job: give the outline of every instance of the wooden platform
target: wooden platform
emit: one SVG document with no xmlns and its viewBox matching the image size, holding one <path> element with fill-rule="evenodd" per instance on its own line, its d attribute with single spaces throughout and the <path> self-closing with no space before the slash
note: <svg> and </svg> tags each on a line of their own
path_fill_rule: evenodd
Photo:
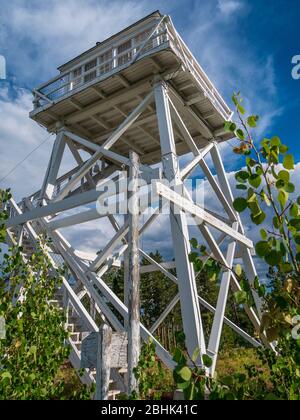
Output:
<svg viewBox="0 0 300 420">
<path fill-rule="evenodd" d="M 34 91 L 36 108 L 29 114 L 31 118 L 46 127 L 49 132 L 56 132 L 58 122 L 62 123 L 71 131 L 101 145 L 152 88 L 157 78 L 164 79 L 170 88 L 170 96 L 180 113 L 198 147 L 206 146 L 208 140 L 215 139 L 220 142 L 230 139 L 231 135 L 223 131 L 224 121 L 231 118 L 232 113 L 177 33 L 169 17 L 164 17 L 156 12 L 93 48 L 60 68 L 62 74 Z M 160 161 L 160 144 L 154 103 L 149 106 L 135 123 L 112 149 L 127 157 L 131 148 L 139 154 L 143 163 L 153 164 Z M 117 51 L 116 45 L 125 45 L 128 40 L 134 40 L 142 33 L 150 33 L 159 24 L 158 28 L 149 40 L 145 39 L 139 46 L 131 44 L 131 49 L 120 53 L 118 58 L 108 59 L 107 73 L 100 74 L 103 68 L 99 59 L 107 51 Z M 178 154 L 182 155 L 190 151 L 174 126 Z M 86 81 L 93 70 L 88 70 L 87 76 L 81 74 L 93 60 L 98 60 L 92 81 Z M 78 72 L 78 65 L 81 69 L 78 86 L 74 87 L 72 76 Z M 58 84 L 55 92 L 47 95 L 47 91 Z M 62 79 L 65 83 L 59 88 Z"/>
</svg>

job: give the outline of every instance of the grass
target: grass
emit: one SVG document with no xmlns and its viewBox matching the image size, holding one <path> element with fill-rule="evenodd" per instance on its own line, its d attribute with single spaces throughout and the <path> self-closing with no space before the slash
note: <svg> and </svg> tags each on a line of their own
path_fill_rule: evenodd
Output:
<svg viewBox="0 0 300 420">
<path fill-rule="evenodd" d="M 268 384 L 268 378 L 270 373 L 268 367 L 265 366 L 259 358 L 255 349 L 238 347 L 224 350 L 220 353 L 217 365 L 217 377 L 221 380 L 234 374 L 235 373 L 247 373 L 245 366 L 250 365 L 255 366 L 255 368 L 263 373 L 263 377 Z M 56 379 L 59 380 L 63 380 L 65 384 L 64 399 L 71 399 L 75 392 L 79 394 L 83 387 L 75 371 L 67 360 L 61 367 Z M 170 399 L 175 387 L 171 370 L 165 369 L 164 372 L 164 377 L 155 381 L 155 389 L 150 393 L 152 394 L 150 398 L 158 398 L 154 396 L 157 394 L 162 399 Z M 156 374 L 156 371 L 151 373 Z"/>
<path fill-rule="evenodd" d="M 227 377 L 237 372 L 242 373 L 246 373 L 245 365 L 253 365 L 258 370 L 263 372 L 263 376 L 267 383 L 267 381 L 270 373 L 268 367 L 264 365 L 262 361 L 259 358 L 255 349 L 249 348 L 244 348 L 240 347 L 223 351 L 220 353 L 216 369 L 219 380 L 220 379 Z"/>
</svg>

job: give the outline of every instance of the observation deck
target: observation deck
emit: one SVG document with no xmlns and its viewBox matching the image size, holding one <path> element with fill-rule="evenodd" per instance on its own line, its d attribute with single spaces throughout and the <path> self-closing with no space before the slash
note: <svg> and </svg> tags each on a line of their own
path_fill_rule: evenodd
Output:
<svg viewBox="0 0 300 420">
<path fill-rule="evenodd" d="M 31 118 L 53 133 L 62 125 L 75 134 L 82 136 L 96 144 L 102 145 L 112 133 L 151 90 L 157 80 L 165 80 L 168 85 L 170 96 L 198 147 L 204 147 L 212 138 L 219 142 L 228 140 L 232 135 L 223 131 L 224 121 L 231 118 L 232 112 L 205 73 L 176 30 L 169 16 L 164 16 L 157 11 L 102 42 L 58 68 L 59 75 L 33 90 L 34 100 L 34 110 L 29 114 Z M 127 157 L 130 149 L 135 150 L 143 163 L 152 164 L 159 162 L 161 155 L 158 128 L 154 103 L 149 105 L 139 118 L 112 148 L 112 150 Z M 174 131 L 177 153 L 181 155 L 189 152 L 187 145 L 182 139 L 179 131 L 174 126 Z"/>
</svg>

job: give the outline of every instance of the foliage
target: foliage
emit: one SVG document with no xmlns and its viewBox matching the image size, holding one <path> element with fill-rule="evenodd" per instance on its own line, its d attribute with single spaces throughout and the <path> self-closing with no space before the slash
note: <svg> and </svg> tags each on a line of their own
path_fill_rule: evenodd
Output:
<svg viewBox="0 0 300 420">
<path fill-rule="evenodd" d="M 61 285 L 61 272 L 54 272 L 50 261 L 45 252 L 46 244 L 41 243 L 33 254 L 25 260 L 22 248 L 17 246 L 8 247 L 5 243 L 6 239 L 6 230 L 4 222 L 0 225 L 1 232 L 1 242 L 7 251 L 0 250 L 0 316 L 4 317 L 6 333 L 5 338 L 0 341 L 0 399 L 25 400 L 65 399 L 64 381 L 57 376 L 60 367 L 69 354 L 69 349 L 65 344 L 68 335 L 64 327 L 66 321 L 64 313 L 55 303 L 55 293 Z M 0 191 L 0 221 L 6 221 L 7 215 L 4 206 L 11 197 L 9 191 Z M 71 394 L 70 398 L 85 398 L 90 397 L 89 391 L 83 388 Z"/>
<path fill-rule="evenodd" d="M 167 376 L 167 372 L 158 358 L 157 358 L 155 350 L 155 344 L 150 338 L 148 342 L 144 342 L 141 348 L 141 352 L 138 365 L 134 370 L 135 376 L 139 383 L 139 393 L 131 396 L 131 399 L 161 399 L 162 393 L 166 388 L 167 383 L 165 383 Z"/>
<path fill-rule="evenodd" d="M 206 385 L 210 392 L 210 399 L 269 399 L 300 400 L 300 340 L 295 333 L 295 322 L 300 319 L 300 275 L 299 271 L 300 257 L 300 198 L 295 195 L 295 185 L 290 181 L 294 165 L 294 157 L 278 137 L 263 138 L 258 149 L 250 132 L 258 125 L 259 117 L 254 115 L 246 116 L 242 98 L 238 94 L 233 96 L 238 118 L 238 123 L 230 121 L 225 124 L 225 129 L 235 134 L 241 144 L 233 149 L 236 154 L 245 156 L 245 168 L 236 174 L 237 188 L 243 195 L 235 199 L 233 204 L 236 211 L 242 213 L 248 210 L 253 224 L 258 226 L 266 221 L 267 216 L 271 217 L 273 227 L 260 229 L 261 239 L 256 245 L 256 252 L 269 268 L 270 283 L 267 287 L 256 278 L 252 285 L 242 276 L 241 266 L 236 267 L 235 274 L 240 280 L 242 291 L 235 294 L 236 303 L 252 305 L 255 293 L 261 298 L 263 303 L 262 312 L 261 330 L 257 332 L 276 347 L 276 354 L 272 349 L 262 348 L 256 351 L 262 364 L 268 367 L 270 374 L 266 380 L 265 371 L 257 369 L 253 364 L 245 366 L 246 373 L 237 373 L 218 380 L 211 380 Z M 195 266 L 199 266 L 208 272 L 210 279 L 217 277 L 222 265 L 209 257 L 203 264 L 200 258 L 207 255 L 205 248 L 199 246 L 196 240 L 191 240 L 192 246 L 199 252 L 193 252 L 190 257 Z M 196 379 L 192 373 L 189 383 L 183 384 L 190 390 Z M 185 368 L 193 358 L 183 360 Z"/>
</svg>

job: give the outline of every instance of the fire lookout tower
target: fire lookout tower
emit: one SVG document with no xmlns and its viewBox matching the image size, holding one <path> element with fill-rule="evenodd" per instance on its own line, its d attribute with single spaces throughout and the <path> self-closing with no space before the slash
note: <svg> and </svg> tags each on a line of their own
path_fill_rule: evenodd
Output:
<svg viewBox="0 0 300 420">
<path fill-rule="evenodd" d="M 133 179 L 136 175 L 145 180 L 148 195 L 155 186 L 155 193 L 171 205 L 169 214 L 174 260 L 159 264 L 139 245 L 138 256 L 147 260 L 150 265 L 140 267 L 141 272 L 159 271 L 164 274 L 166 280 L 177 284 L 178 292 L 149 330 L 140 323 L 141 339 L 153 338 L 158 356 L 168 367 L 173 368 L 172 358 L 157 337 L 156 331 L 176 305 L 180 304 L 187 348 L 191 354 L 198 347 L 201 355 L 208 354 L 214 361 L 209 373 L 214 374 L 224 322 L 254 346 L 262 345 L 224 315 L 230 287 L 234 292 L 241 289 L 232 269 L 236 258 L 242 259 L 247 277 L 251 283 L 257 276 L 251 253 L 254 244 L 246 237 L 240 218 L 233 208 L 233 197 L 218 148 L 219 144 L 230 139 L 230 134 L 223 131 L 224 122 L 232 117 L 231 111 L 175 29 L 170 18 L 155 12 L 59 67 L 59 75 L 33 90 L 34 104 L 30 117 L 56 136 L 41 189 L 17 204 L 11 199 L 8 226 L 10 239 L 23 245 L 25 259 L 31 254 L 43 234 L 52 239 L 48 253 L 55 267 L 64 262 L 77 282 L 73 286 L 65 279 L 58 298 L 61 305 L 68 310 L 70 335 L 69 342 L 72 349 L 70 359 L 75 368 L 80 368 L 82 332 L 98 331 L 100 319 L 105 320 L 115 331 L 122 332 L 129 330 L 128 309 L 129 284 L 124 284 L 125 296 L 123 300 L 106 284 L 103 277 L 111 268 L 124 266 L 125 278 L 130 278 L 128 271 L 129 239 L 134 233 L 127 217 L 114 214 L 100 215 L 95 206 L 100 194 L 99 187 L 115 182 L 117 194 L 125 192 L 119 177 L 120 172 L 128 171 Z M 188 217 L 193 219 L 212 255 L 225 266 L 221 276 L 219 295 L 216 308 L 202 298 L 197 290 L 194 270 L 189 260 L 190 244 Z M 94 255 L 75 249 L 63 236 L 64 229 L 92 221 L 111 224 L 116 234 L 107 241 L 106 246 Z M 194 202 L 191 194 L 183 187 L 183 194 L 179 195 L 175 190 L 199 167 L 223 209 L 222 214 L 217 214 Z M 140 220 L 136 234 L 141 237 L 161 215 L 156 208 L 149 206 L 147 220 Z M 77 164 L 71 171 L 60 176 L 58 174 L 64 154 L 68 147 Z M 200 308 L 212 311 L 214 319 L 210 336 L 206 343 Z M 259 330 L 260 301 L 255 295 L 256 308 L 245 305 L 245 309 L 256 330 Z M 124 390 L 122 371 L 112 368 L 111 377 L 118 382 L 118 390 Z M 95 380 L 95 372 L 86 368 L 82 381 L 89 384 Z M 182 165 L 180 156 L 190 153 L 190 159 Z M 213 164 L 214 170 L 205 161 L 209 156 Z M 138 157 L 138 167 L 134 167 L 133 156 Z M 147 209 L 140 204 L 139 215 Z M 167 187 L 164 180 L 170 183 Z"/>
</svg>

